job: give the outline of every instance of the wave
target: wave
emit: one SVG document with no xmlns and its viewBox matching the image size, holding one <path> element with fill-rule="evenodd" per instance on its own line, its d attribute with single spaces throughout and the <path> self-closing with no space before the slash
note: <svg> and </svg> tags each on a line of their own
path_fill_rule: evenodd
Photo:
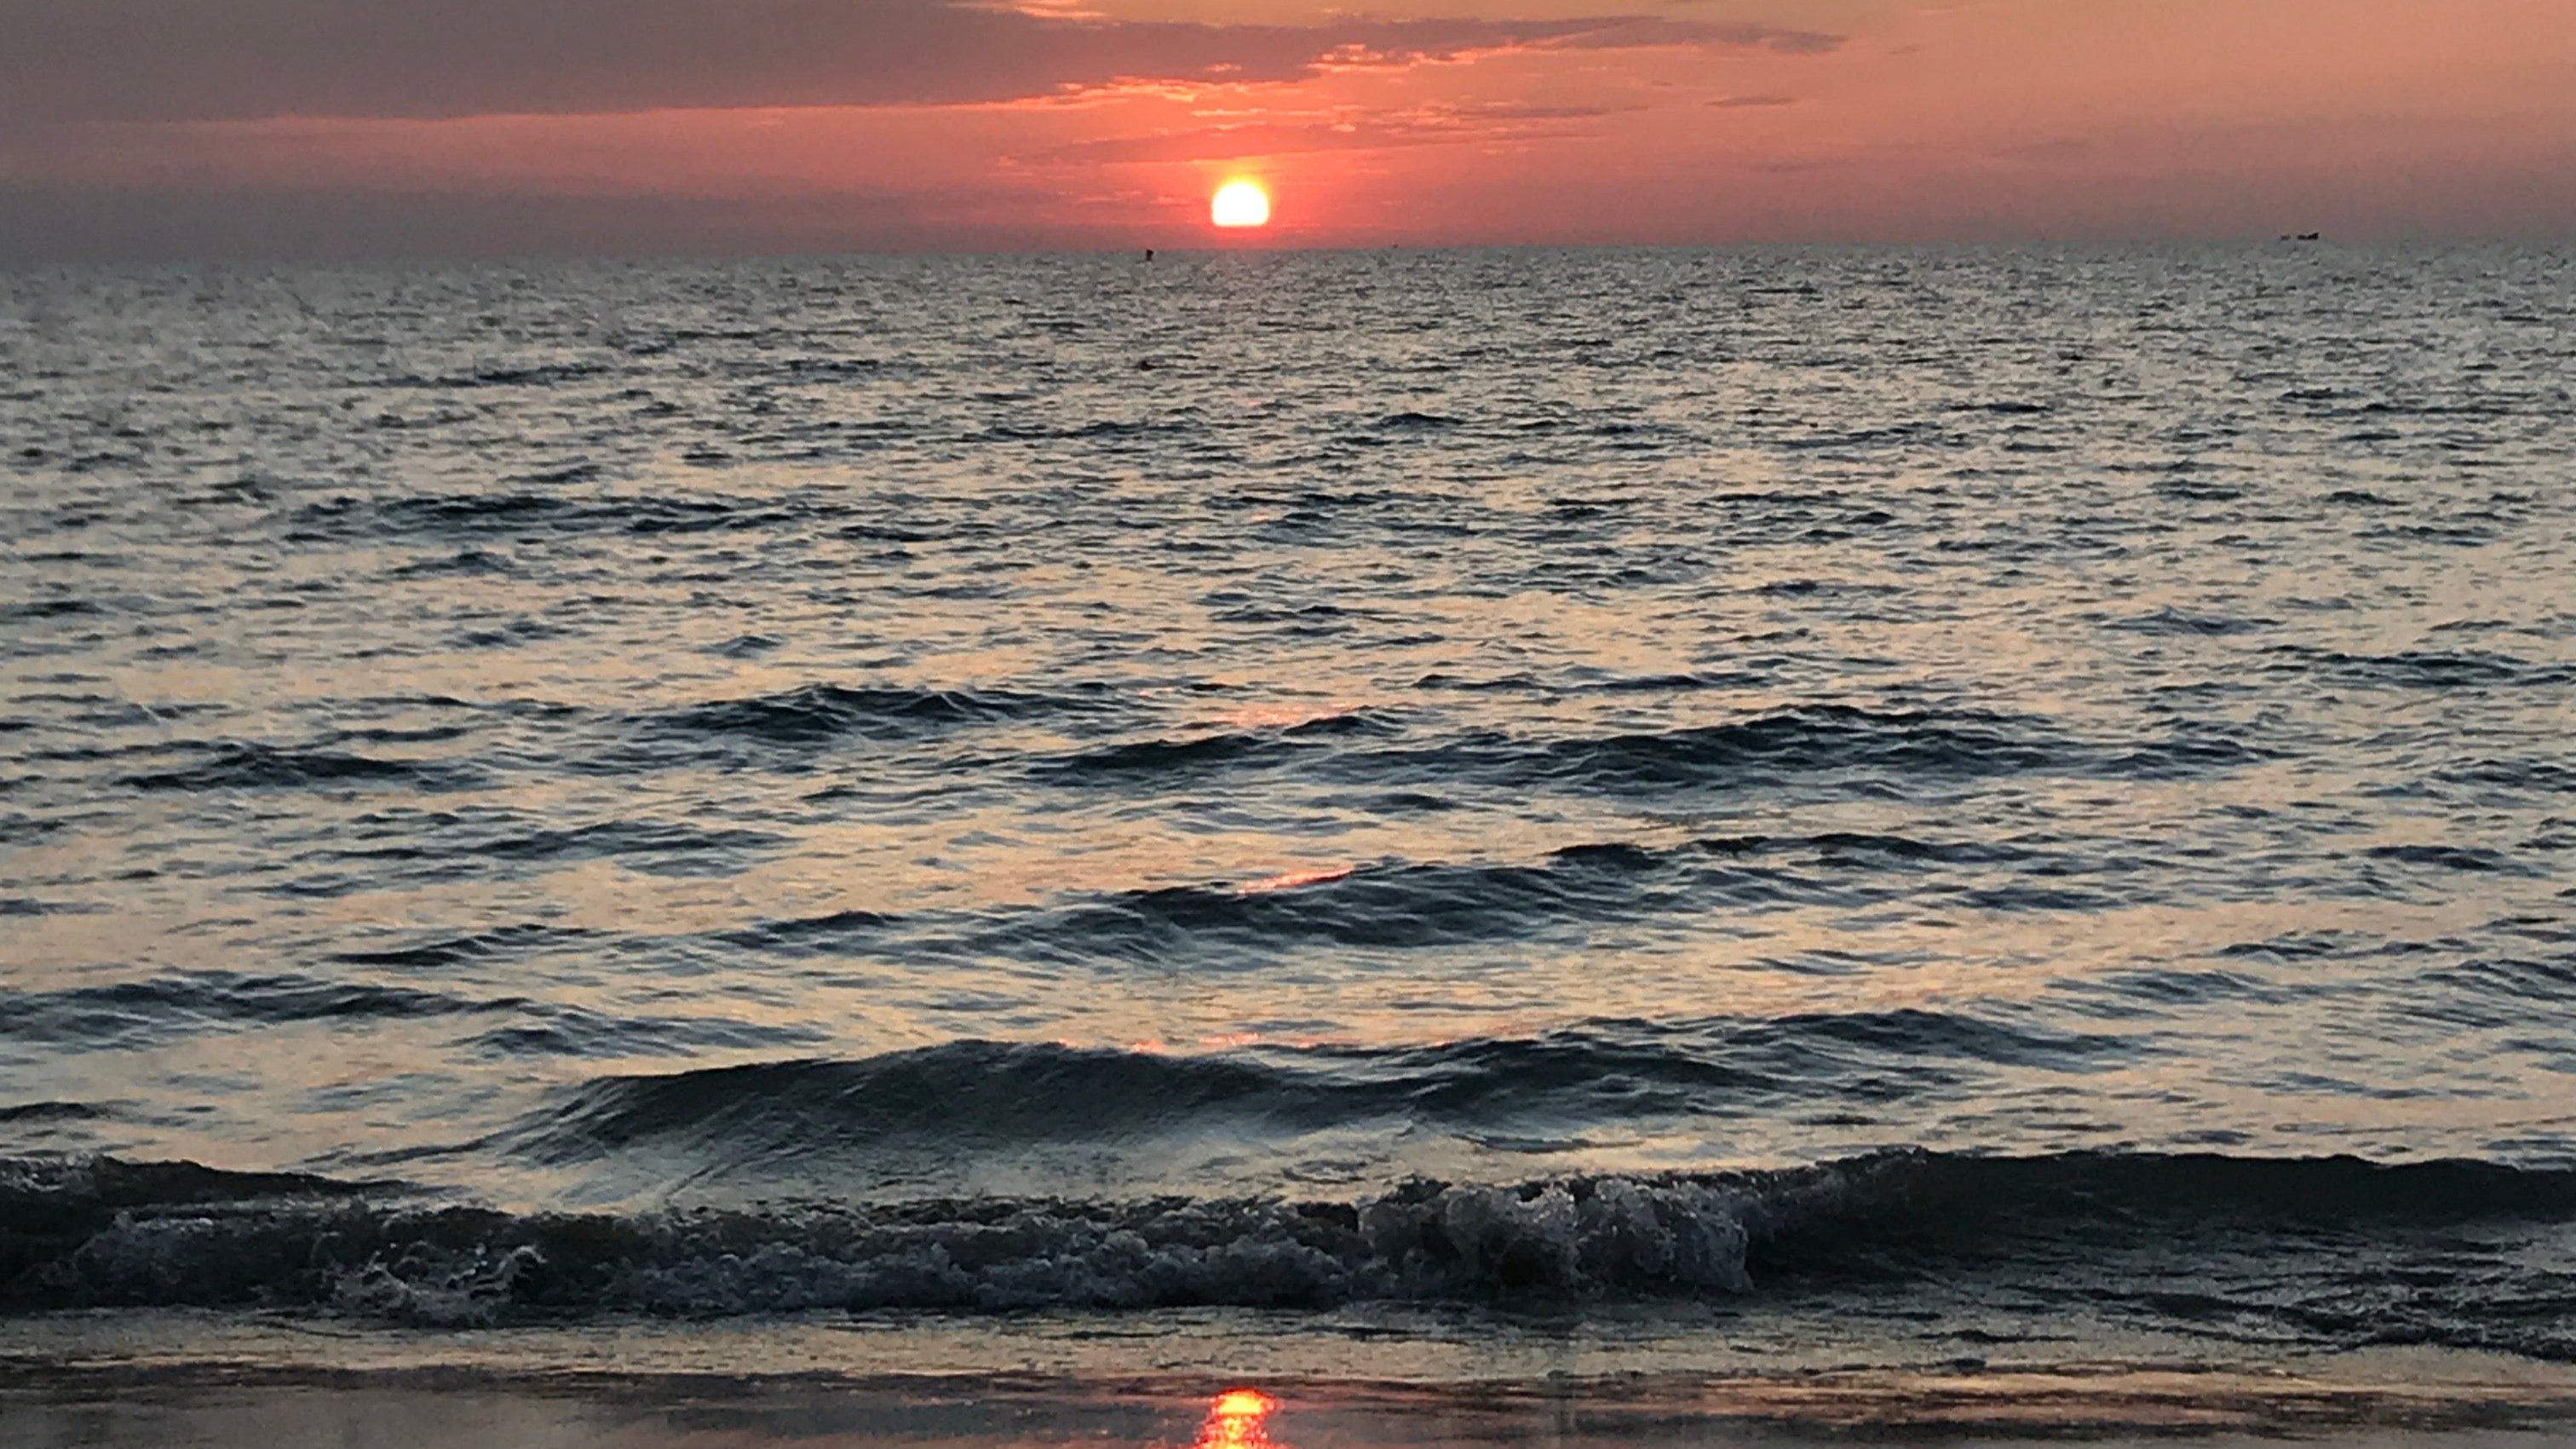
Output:
<svg viewBox="0 0 2576 1449">
<path fill-rule="evenodd" d="M 2186 503 L 2214 503 L 2237 501 L 2247 496 L 2247 489 L 2227 484 L 2186 478 L 2160 480 L 2153 487 L 2153 492 L 2159 497 Z"/>
<path fill-rule="evenodd" d="M 351 843 L 335 851 L 337 860 L 353 868 L 280 887 L 302 895 L 325 896 L 374 887 L 384 869 L 420 869 L 425 875 L 450 877 L 482 868 L 509 870 L 550 868 L 573 861 L 612 860 L 637 873 L 674 877 L 725 875 L 780 847 L 785 838 L 775 833 L 739 827 L 705 826 L 645 818 L 544 826 L 515 811 L 482 808 L 453 811 L 379 812 L 358 823 L 376 828 L 385 844 Z"/>
<path fill-rule="evenodd" d="M 2134 1061 L 2151 1048 L 2127 1036 L 2043 1031 L 1979 1018 L 1911 1009 L 1684 1022 L 1600 1021 L 1545 1034 L 1408 1048 L 1326 1047 L 1202 1056 L 970 1040 L 851 1061 L 813 1059 L 595 1079 L 518 1125 L 503 1141 L 517 1155 L 552 1164 L 587 1161 L 647 1143 L 725 1167 L 765 1160 L 812 1165 L 837 1158 L 865 1165 L 874 1149 L 908 1141 L 1004 1150 L 1055 1141 L 1122 1142 L 1225 1120 L 1238 1130 L 1304 1131 L 1391 1119 L 1474 1131 L 1538 1119 L 1626 1121 L 1652 1115 L 1714 1113 L 1763 1102 L 1857 1099 L 1873 1103 L 1953 1086 L 1970 1071 L 2000 1066 L 2079 1073 Z"/>
<path fill-rule="evenodd" d="M 18 603 L 0 604 L 0 620 L 15 622 L 74 617 L 92 617 L 102 615 L 108 611 L 96 602 L 77 598 L 55 598 Z"/>
<path fill-rule="evenodd" d="M 1106 442 L 1185 435 L 1204 431 L 1206 425 L 1193 415 L 1157 419 L 1098 419 L 1061 425 L 1024 421 L 1004 421 L 965 436 L 960 440 L 967 443 L 1011 444 L 1075 441 Z"/>
<path fill-rule="evenodd" d="M 2555 687 L 2576 679 L 2576 667 L 2538 663 L 2503 654 L 2474 650 L 2448 651 L 2412 650 L 2383 655 L 2354 654 L 2299 646 L 2281 646 L 2268 652 L 2284 662 L 2271 667 L 2280 672 L 2311 672 L 2353 685 L 2403 689 L 2468 690 L 2498 687 Z"/>
<path fill-rule="evenodd" d="M 814 1044 L 826 1036 L 815 1028 L 777 1023 L 747 1022 L 728 1017 L 639 1017 L 607 1014 L 559 1005 L 522 1007 L 516 1020 L 488 1029 L 451 1047 L 489 1059 L 522 1062 L 535 1057 L 599 1057 L 682 1056 L 704 1051 L 770 1051 Z"/>
<path fill-rule="evenodd" d="M 1544 939 L 1619 923 L 1688 930 L 1711 909 L 1758 911 L 1808 906 L 1857 909 L 1901 901 L 1990 912 L 2064 912 L 2170 900 L 2174 884 L 2142 870 L 2138 854 L 2093 852 L 2083 841 L 1942 839 L 1887 832 L 1826 831 L 1808 834 L 1714 836 L 1666 844 L 1607 841 L 1568 846 L 1527 861 L 1369 861 L 1262 880 L 1061 894 L 1045 904 L 985 910 L 841 911 L 815 917 L 772 920 L 717 933 L 724 945 L 799 959 L 891 950 L 939 960 L 1013 960 L 1125 969 L 1141 962 L 1183 963 L 1239 975 L 1289 952 L 1317 946 L 1381 952 Z"/>
<path fill-rule="evenodd" d="M 404 971 L 442 970 L 490 960 L 518 958 L 541 952 L 569 948 L 599 939 L 598 934 L 588 930 L 527 922 L 460 934 L 416 935 L 408 943 L 336 952 L 331 961 L 360 967 Z"/>
<path fill-rule="evenodd" d="M 1525 787 L 1562 783 L 1607 790 L 1760 784 L 1798 776 L 1872 772 L 1902 779 L 2058 773 L 2138 778 L 2188 774 L 2252 763 L 2267 753 L 2214 725 L 2196 726 L 2165 739 L 2128 744 L 2083 741 L 2057 733 L 2037 721 L 1979 712 L 1877 711 L 1839 704 L 1784 708 L 1719 725 L 1535 741 L 1493 731 L 1467 732 L 1433 746 L 1336 744 L 1343 739 L 1376 740 L 1401 735 L 1396 722 L 1362 711 L 1297 730 L 1246 730 L 1186 739 L 1155 739 L 1102 746 L 1041 763 L 1040 774 L 1065 783 L 1124 780 L 1137 775 L 1312 762 L 1320 773 L 1351 782 L 1478 782 Z"/>
<path fill-rule="evenodd" d="M 1389 950 L 1528 938 L 1553 927 L 1583 928 L 1721 906 L 1758 907 L 1804 902 L 1854 907 L 1906 895 L 1958 901 L 1981 908 L 2049 906 L 2075 897 L 2060 862 L 2046 882 L 2019 886 L 1976 875 L 1930 887 L 1919 876 L 1932 865 L 1997 865 L 2034 859 L 2018 847 L 1920 841 L 1900 836 L 1829 833 L 1808 837 L 1720 837 L 1660 848 L 1613 841 L 1562 848 L 1537 861 L 1462 863 L 1382 862 L 1350 867 L 1288 890 L 1196 885 L 1134 890 L 975 923 L 948 935 L 926 921 L 918 941 L 934 949 L 1058 961 L 1163 959 L 1219 947 L 1248 953 L 1309 944 Z M 890 921 L 859 922 L 870 933 L 881 932 Z"/>
<path fill-rule="evenodd" d="M 185 746 L 199 757 L 192 765 L 131 775 L 124 782 L 132 788 L 155 791 L 382 786 L 440 789 L 456 787 L 463 777 L 458 766 L 440 762 L 390 759 L 322 748 L 289 748 L 249 742 L 222 741 Z"/>
<path fill-rule="evenodd" d="M 1102 706 L 1105 689 L 1045 693 L 992 689 L 948 689 L 889 686 L 856 686 L 817 682 L 770 694 L 692 704 L 641 715 L 636 722 L 649 734 L 735 738 L 786 746 L 807 746 L 844 738 L 877 741 L 906 738 L 950 727 L 1091 711 Z"/>
<path fill-rule="evenodd" d="M 568 362 L 517 367 L 490 367 L 469 372 L 431 376 L 403 375 L 372 384 L 381 387 L 445 390 L 518 387 L 542 388 L 599 378 L 612 371 L 610 364 L 599 362 L 576 363 Z"/>
<path fill-rule="evenodd" d="M 1134 1201 L 976 1197 L 880 1204 L 813 1202 L 633 1214 L 515 1213 L 429 1201 L 387 1185 L 98 1158 L 0 1159 L 0 1312 L 107 1306 L 255 1308 L 443 1325 L 834 1310 L 1133 1310 L 1206 1305 L 1317 1309 L 1364 1301 L 1532 1307 L 1833 1296 L 1899 1302 L 1948 1289 L 2089 1303 L 2094 1311 L 2239 1334 L 2265 1320 L 2314 1344 L 2438 1343 L 2576 1360 L 2566 1225 L 2576 1219 L 2576 1173 L 2460 1161 L 2384 1166 L 2347 1158 L 2271 1159 L 2117 1153 L 1991 1158 L 1901 1151 L 1799 1169 L 1704 1174 L 1571 1176 L 1504 1185 L 1409 1181 L 1352 1201 L 1166 1197 Z"/>
<path fill-rule="evenodd" d="M 1396 433 L 1446 431 L 1463 426 L 1461 419 L 1447 415 L 1410 410 L 1402 410 L 1378 418 L 1373 426 L 1376 431 Z"/>
<path fill-rule="evenodd" d="M 2538 874 L 2534 870 L 2502 852 L 2486 848 L 2417 844 L 2372 846 L 2361 852 L 2365 859 L 2444 870 L 2483 874 Z"/>
<path fill-rule="evenodd" d="M 619 820 L 487 836 L 458 846 L 461 852 L 501 861 L 534 862 L 617 858 L 633 869 L 673 874 L 720 873 L 736 868 L 741 857 L 779 846 L 780 835 L 741 828 L 709 828 L 652 820 Z"/>
<path fill-rule="evenodd" d="M 0 1123 L 37 1123 L 57 1121 L 85 1121 L 106 1119 L 114 1115 L 110 1110 L 96 1104 L 59 1100 L 45 1100 L 0 1106 Z"/>
<path fill-rule="evenodd" d="M 1593 783 L 1669 785 L 1732 772 L 1791 773 L 1872 768 L 1903 774 L 1977 775 L 2045 770 L 2067 762 L 2063 747 L 2021 723 L 2001 716 L 1978 714 L 1943 715 L 1922 711 L 1879 712 L 1845 706 L 1809 706 L 1781 710 L 1725 725 L 1564 741 L 1549 745 L 1547 755 L 1567 773 Z"/>
<path fill-rule="evenodd" d="M 342 494 L 298 509 L 285 536 L 289 541 L 306 542 L 344 538 L 397 538 L 480 539 L 498 535 L 589 534 L 672 535 L 808 527 L 840 517 L 847 508 L 817 499 L 793 496 L 770 498 L 729 495 L 606 494 L 531 490 L 567 488 L 593 480 L 589 472 L 579 470 L 519 479 L 517 490 L 410 494 L 368 497 Z M 402 567 L 416 569 L 432 560 L 415 560 Z"/>
<path fill-rule="evenodd" d="M 2182 637 L 2220 637 L 2262 632 L 2279 624 L 2273 619 L 2187 611 L 2167 605 L 2140 615 L 2111 621 L 2106 627 L 2119 631 Z"/>
<path fill-rule="evenodd" d="M 92 1050 L 134 1048 L 185 1035 L 308 1023 L 504 1019 L 453 1045 L 453 1049 L 500 1057 L 680 1055 L 701 1050 L 775 1050 L 813 1043 L 820 1034 L 808 1028 L 714 1017 L 613 1015 L 566 1004 L 518 996 L 474 997 L 397 985 L 323 980 L 297 975 L 210 971 L 168 974 L 127 982 L 0 995 L 0 1039 Z M 398 965 L 409 958 L 390 952 L 370 959 Z M 12 1109 L 0 1109 L 0 1120 L 11 1120 Z"/>
<path fill-rule="evenodd" d="M 1385 712 L 1361 709 L 1338 712 L 1271 725 L 1257 725 L 1187 737 L 1161 736 L 1102 745 L 1039 763 L 1039 774 L 1066 783 L 1120 783 L 1134 778 L 1239 763 L 1281 763 L 1340 739 L 1392 739 L 1402 735 L 1402 724 Z"/>
<path fill-rule="evenodd" d="M 854 932 L 906 931 L 917 945 L 945 954 L 998 953 L 1054 961 L 1169 959 L 1222 948 L 1249 963 L 1256 952 L 1306 944 L 1391 949 L 1519 939 L 1618 922 L 1685 924 L 1711 908 L 1754 910 L 1807 905 L 1859 908 L 1899 901 L 1999 912 L 2092 910 L 2168 899 L 2172 887 L 2141 875 L 2135 855 L 2099 853 L 2078 842 L 1924 838 L 1888 832 L 1825 831 L 1812 834 L 1714 836 L 1658 845 L 1609 841 L 1562 847 L 1536 860 L 1511 862 L 1376 862 L 1244 886 L 1177 886 L 1079 898 L 1026 913 L 984 917 L 952 933 L 938 920 L 882 918 L 815 933 L 796 945 L 841 945 Z"/>
<path fill-rule="evenodd" d="M 520 998 L 480 1001 L 408 987 L 320 980 L 291 974 L 254 975 L 225 971 L 173 973 L 141 980 L 49 991 L 20 991 L 0 994 L 0 1039 L 63 1044 L 87 1049 L 132 1044 L 206 1026 L 270 1025 L 335 1019 L 402 1019 L 529 1009 L 537 1004 Z"/>
</svg>

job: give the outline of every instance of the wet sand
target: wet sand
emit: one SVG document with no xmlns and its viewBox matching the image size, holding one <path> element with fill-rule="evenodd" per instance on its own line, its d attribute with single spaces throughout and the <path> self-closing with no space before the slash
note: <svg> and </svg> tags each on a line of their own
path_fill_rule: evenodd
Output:
<svg viewBox="0 0 2576 1449">
<path fill-rule="evenodd" d="M 785 1378 L 559 1376 L 516 1378 L 478 1371 L 288 1373 L 201 1365 L 181 1371 L 21 1366 L 0 1390 L 10 1449 L 143 1444 L 227 1449 L 428 1449 L 432 1446 L 507 1445 L 527 1449 L 716 1449 L 722 1446 L 895 1444 L 983 1449 L 1057 1445 L 1191 1446 L 1195 1449 L 1438 1449 L 1475 1444 L 1551 1445 L 2019 1442 L 2170 1443 L 2440 1444 L 2465 1449 L 2563 1443 L 2576 1433 L 2576 1400 L 2548 1383 L 2372 1385 L 2260 1374 L 2109 1369 L 1953 1374 L 1826 1373 L 1715 1381 L 1632 1380 L 1418 1387 L 1356 1383 L 1290 1383 L 1235 1394 L 1201 1379 L 1100 1383 L 990 1376 L 861 1381 Z"/>
</svg>

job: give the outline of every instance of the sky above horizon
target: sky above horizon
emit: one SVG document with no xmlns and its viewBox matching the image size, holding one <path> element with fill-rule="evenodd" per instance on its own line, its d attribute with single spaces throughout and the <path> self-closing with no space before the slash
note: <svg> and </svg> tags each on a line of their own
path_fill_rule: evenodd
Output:
<svg viewBox="0 0 2576 1449">
<path fill-rule="evenodd" d="M 1287 0 L 0 0 L 0 258 L 458 253 L 1016 249 L 1157 246 L 2232 238 L 2314 229 L 2350 238 L 2576 237 L 2576 0 L 1399 0 L 1363 12 Z M 1258 179 L 1274 196 L 1274 224 L 1245 240 L 1209 230 L 1207 197 L 1229 177 Z"/>
</svg>

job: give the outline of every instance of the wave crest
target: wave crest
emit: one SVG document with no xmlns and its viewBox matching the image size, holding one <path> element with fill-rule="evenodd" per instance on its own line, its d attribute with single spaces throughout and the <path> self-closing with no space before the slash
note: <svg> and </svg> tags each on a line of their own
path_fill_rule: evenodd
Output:
<svg viewBox="0 0 2576 1449">
<path fill-rule="evenodd" d="M 1326 1307 L 1358 1301 L 1558 1305 L 1824 1292 L 1908 1293 L 1907 1284 L 1980 1278 L 2174 1312 L 2180 1285 L 2194 1285 L 2229 1315 L 2279 1313 L 2359 1342 L 2476 1342 L 2545 1357 L 2576 1357 L 2576 1340 L 2549 1326 L 2571 1268 L 2562 1225 L 2576 1220 L 2576 1174 L 2460 1161 L 2387 1167 L 2344 1158 L 2278 1160 L 2112 1153 L 1997 1159 L 1900 1152 L 1778 1172 L 1567 1177 L 1509 1186 L 1412 1181 L 1354 1203 L 1170 1197 L 1131 1202 L 976 1197 L 879 1204 L 796 1203 L 732 1210 L 527 1215 L 418 1202 L 388 1185 L 224 1173 L 186 1163 L 0 1160 L 0 1308 L 10 1312 L 96 1306 L 259 1307 L 437 1324 L 549 1321 L 632 1314 L 707 1316 L 825 1309 L 1128 1310 L 1181 1306 Z M 2399 1268 L 2413 1256 L 2453 1261 L 2475 1251 L 2480 1271 L 2430 1281 L 2396 1272 L 2373 1290 L 2350 1276 L 2355 1255 Z"/>
</svg>

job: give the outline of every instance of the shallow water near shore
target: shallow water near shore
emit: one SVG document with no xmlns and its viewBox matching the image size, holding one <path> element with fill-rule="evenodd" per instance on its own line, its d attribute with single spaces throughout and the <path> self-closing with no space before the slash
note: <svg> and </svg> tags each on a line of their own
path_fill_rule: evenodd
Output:
<svg viewBox="0 0 2576 1449">
<path fill-rule="evenodd" d="M 2576 258 L 2563 249 L 2295 247 L 870 259 L 769 263 L 27 272 L 0 277 L 0 530 L 0 1341 L 23 1362 L 96 1371 L 251 1334 L 262 1367 L 473 1362 L 494 1342 L 763 1344 L 831 1375 L 996 1372 L 1030 1357 L 1082 1382 L 1264 1363 L 1293 1382 L 1767 1381 L 1786 1372 L 2297 1372 L 2402 1350 L 2554 1372 L 2576 1352 L 2576 527 Z"/>
<path fill-rule="evenodd" d="M 266 1373 L 242 1367 L 57 1376 L 40 1387 L 0 1383 L 0 1402 L 21 1442 L 47 1447 L 132 1442 L 218 1446 L 522 1444 L 534 1447 L 898 1443 L 929 1445 L 1125 1444 L 1200 1449 L 1328 1449 L 1339 1445 L 1923 1443 L 2199 1443 L 2438 1444 L 2458 1449 L 2560 1442 L 2576 1381 L 2476 1380 L 2418 1362 L 2376 1365 L 2397 1380 L 2095 1366 L 2034 1372 L 1900 1373 L 1868 1370 L 1729 1378 L 1623 1375 L 1604 1381 L 1444 1382 L 1278 1380 L 1268 1391 L 1186 1376 L 1070 1380 L 1029 1373 L 854 1379 L 791 1375 L 540 1374 L 445 1365 L 433 1371 L 378 1368 L 362 1374 Z"/>
</svg>

